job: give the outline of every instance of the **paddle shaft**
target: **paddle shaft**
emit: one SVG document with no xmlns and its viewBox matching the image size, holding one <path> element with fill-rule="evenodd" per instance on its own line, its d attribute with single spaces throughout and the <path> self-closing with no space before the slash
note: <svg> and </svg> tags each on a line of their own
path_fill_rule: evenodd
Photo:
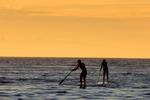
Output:
<svg viewBox="0 0 150 100">
<path fill-rule="evenodd" d="M 63 80 L 67 80 L 65 79 L 70 75 L 72 71 L 70 71 L 65 77 L 65 78 L 60 81 L 59 85 L 60 85 L 65 81 Z"/>
<path fill-rule="evenodd" d="M 101 65 L 100 67 L 99 74 L 97 84 L 100 80 L 101 72 Z"/>
</svg>

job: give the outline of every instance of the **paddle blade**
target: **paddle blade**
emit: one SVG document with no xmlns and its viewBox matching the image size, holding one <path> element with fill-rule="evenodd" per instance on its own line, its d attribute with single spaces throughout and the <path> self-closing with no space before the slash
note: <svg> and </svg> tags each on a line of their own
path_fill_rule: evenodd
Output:
<svg viewBox="0 0 150 100">
<path fill-rule="evenodd" d="M 60 86 L 62 84 L 64 80 L 61 80 L 59 83 Z"/>
</svg>

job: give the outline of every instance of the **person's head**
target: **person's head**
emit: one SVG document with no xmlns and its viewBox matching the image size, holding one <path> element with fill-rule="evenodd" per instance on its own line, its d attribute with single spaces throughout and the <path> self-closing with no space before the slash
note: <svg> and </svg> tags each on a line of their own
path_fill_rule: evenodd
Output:
<svg viewBox="0 0 150 100">
<path fill-rule="evenodd" d="M 81 62 L 81 60 L 79 58 L 77 62 L 80 64 Z"/>
<path fill-rule="evenodd" d="M 103 62 L 106 62 L 106 59 L 103 59 Z"/>
</svg>

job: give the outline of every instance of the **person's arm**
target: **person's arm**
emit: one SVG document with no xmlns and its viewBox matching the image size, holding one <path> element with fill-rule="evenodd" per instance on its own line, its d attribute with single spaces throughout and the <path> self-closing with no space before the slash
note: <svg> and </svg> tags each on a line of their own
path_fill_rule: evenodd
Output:
<svg viewBox="0 0 150 100">
<path fill-rule="evenodd" d="M 78 65 L 73 69 L 71 70 L 74 71 L 78 69 L 79 67 L 79 65 Z"/>
</svg>

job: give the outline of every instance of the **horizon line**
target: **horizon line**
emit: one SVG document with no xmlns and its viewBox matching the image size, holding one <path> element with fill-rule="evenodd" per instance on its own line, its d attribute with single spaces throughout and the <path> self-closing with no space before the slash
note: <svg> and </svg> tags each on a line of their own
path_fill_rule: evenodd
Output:
<svg viewBox="0 0 150 100">
<path fill-rule="evenodd" d="M 50 57 L 46 56 L 45 57 L 43 56 L 0 56 L 0 58 L 73 58 L 77 59 L 75 58 L 88 59 L 150 59 L 150 57 L 146 58 L 148 57 L 143 58 L 145 57 L 66 57 L 68 56 L 64 57 L 66 56 L 62 57 L 63 56 L 58 57 L 48 56 Z"/>
</svg>

